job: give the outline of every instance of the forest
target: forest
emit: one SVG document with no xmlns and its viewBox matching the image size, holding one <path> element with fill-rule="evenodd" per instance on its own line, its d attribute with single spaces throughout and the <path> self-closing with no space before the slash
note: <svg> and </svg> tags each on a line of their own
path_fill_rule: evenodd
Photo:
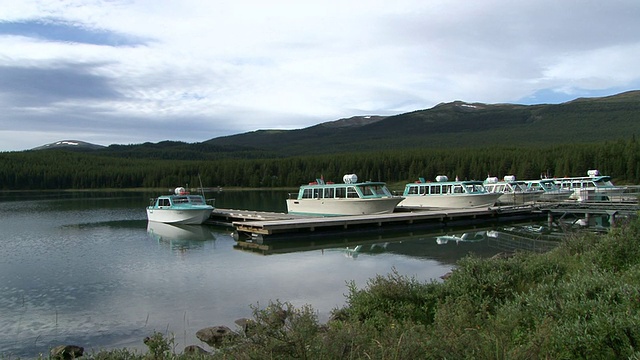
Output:
<svg viewBox="0 0 640 360">
<path fill-rule="evenodd" d="M 420 149 L 376 151 L 255 159 L 175 160 L 128 158 L 60 150 L 9 152 L 0 153 L 0 190 L 17 190 L 139 188 L 172 188 L 178 186 L 198 187 L 201 181 L 204 187 L 245 187 L 294 188 L 320 177 L 338 182 L 344 174 L 354 173 L 362 180 L 386 181 L 393 190 L 401 190 L 405 182 L 411 182 L 421 177 L 434 180 L 437 175 L 446 175 L 451 178 L 484 180 L 488 176 L 515 175 L 517 179 L 537 179 L 543 174 L 550 177 L 585 176 L 588 169 L 598 169 L 602 175 L 610 175 L 616 184 L 638 184 L 640 177 L 640 145 L 633 136 L 629 138 L 598 143 L 579 143 L 543 146 L 492 146 L 481 148 Z"/>
</svg>

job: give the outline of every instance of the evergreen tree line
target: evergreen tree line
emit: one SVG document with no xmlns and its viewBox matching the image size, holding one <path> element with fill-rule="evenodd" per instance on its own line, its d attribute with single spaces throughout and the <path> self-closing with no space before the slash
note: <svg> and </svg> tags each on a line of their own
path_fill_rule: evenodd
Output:
<svg viewBox="0 0 640 360">
<path fill-rule="evenodd" d="M 296 187 L 320 177 L 340 183 L 344 174 L 354 173 L 362 180 L 378 180 L 397 185 L 414 181 L 421 177 L 433 181 L 438 174 L 452 178 L 484 180 L 488 176 L 514 175 L 519 179 L 537 179 L 543 174 L 554 177 L 571 176 L 585 176 L 588 169 L 597 169 L 603 174 L 612 176 L 617 184 L 637 184 L 640 177 L 640 144 L 632 139 L 586 144 L 572 144 L 543 147 L 492 147 L 480 149 L 431 149 L 395 150 L 374 152 L 333 154 L 269 159 L 170 160 L 118 158 L 78 152 L 55 150 L 0 153 L 0 190 L 11 190 L 134 188 L 172 188 L 176 186 L 198 187 L 201 180 L 204 187 Z"/>
</svg>

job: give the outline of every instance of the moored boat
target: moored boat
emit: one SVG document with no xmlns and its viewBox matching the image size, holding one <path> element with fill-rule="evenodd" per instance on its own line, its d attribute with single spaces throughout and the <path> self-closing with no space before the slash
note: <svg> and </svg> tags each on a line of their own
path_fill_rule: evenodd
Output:
<svg viewBox="0 0 640 360">
<path fill-rule="evenodd" d="M 496 177 L 488 177 L 484 182 L 484 186 L 488 192 L 501 194 L 497 201 L 500 205 L 520 205 L 534 202 L 543 194 L 543 190 L 531 189 L 525 187 L 518 183 L 513 175 L 509 175 L 500 180 Z"/>
<path fill-rule="evenodd" d="M 583 177 L 574 177 L 554 178 L 553 180 L 563 189 L 574 191 L 569 198 L 580 201 L 600 201 L 621 200 L 626 189 L 625 187 L 617 186 L 613 184 L 610 176 L 601 175 L 597 169 L 587 171 L 587 176 Z"/>
<path fill-rule="evenodd" d="M 215 207 L 207 204 L 205 198 L 201 195 L 191 194 L 181 187 L 175 189 L 173 194 L 166 195 L 162 195 L 152 200 L 151 204 L 146 209 L 148 221 L 172 224 L 202 224 L 209 218 Z"/>
<path fill-rule="evenodd" d="M 392 195 L 384 182 L 358 182 L 356 174 L 348 174 L 343 177 L 343 183 L 326 182 L 321 178 L 306 185 L 300 186 L 298 193 L 286 200 L 288 213 L 304 215 L 325 216 L 356 215 L 387 214 L 394 212 L 396 205 L 404 198 Z"/>
<path fill-rule="evenodd" d="M 541 201 L 563 201 L 568 199 L 573 193 L 573 191 L 567 189 L 563 189 L 551 179 L 539 179 L 537 180 L 525 180 L 524 183 L 527 188 L 535 190 L 540 190 L 544 191 L 538 200 Z"/>
<path fill-rule="evenodd" d="M 447 177 L 443 175 L 436 176 L 436 182 L 426 182 L 424 178 L 420 178 L 417 182 L 406 184 L 403 194 L 405 198 L 398 206 L 399 208 L 416 209 L 457 209 L 487 207 L 494 206 L 500 194 L 487 193 L 481 181 L 472 180 L 458 181 L 449 181 Z"/>
</svg>

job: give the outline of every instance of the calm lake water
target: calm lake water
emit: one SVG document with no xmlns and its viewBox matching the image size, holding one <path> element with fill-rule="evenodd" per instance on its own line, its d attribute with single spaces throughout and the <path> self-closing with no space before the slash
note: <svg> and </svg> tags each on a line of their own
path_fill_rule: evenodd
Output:
<svg viewBox="0 0 640 360">
<path fill-rule="evenodd" d="M 263 307 L 276 298 L 300 306 L 310 303 L 317 311 L 322 322 L 327 320 L 331 310 L 344 305 L 348 282 L 353 281 L 362 289 L 376 274 L 385 275 L 394 270 L 422 281 L 436 280 L 449 271 L 458 259 L 470 253 L 489 257 L 511 246 L 547 246 L 543 242 L 502 239 L 487 235 L 486 229 L 470 229 L 464 239 L 441 237 L 445 235 L 462 236 L 463 230 L 420 231 L 343 237 L 329 242 L 341 241 L 344 245 L 322 248 L 316 238 L 313 244 L 303 241 L 274 245 L 275 252 L 269 255 L 237 249 L 230 228 L 207 226 L 176 227 L 159 224 L 148 224 L 144 208 L 156 193 L 130 192 L 34 192 L 30 193 L 0 193 L 0 330 L 0 357 L 33 358 L 59 344 L 75 344 L 85 347 L 85 351 L 127 347 L 144 351 L 143 338 L 157 331 L 174 336 L 178 352 L 191 343 L 209 348 L 195 337 L 196 331 L 207 326 L 225 325 L 236 330 L 235 319 L 252 316 L 251 305 Z M 213 194 L 218 208 L 285 211 L 286 192 L 225 192 Z"/>
</svg>

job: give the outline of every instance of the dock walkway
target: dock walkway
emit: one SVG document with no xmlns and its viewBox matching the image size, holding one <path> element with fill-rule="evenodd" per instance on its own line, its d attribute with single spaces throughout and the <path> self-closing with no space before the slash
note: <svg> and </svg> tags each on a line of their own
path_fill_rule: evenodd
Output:
<svg viewBox="0 0 640 360">
<path fill-rule="evenodd" d="M 237 218 L 232 224 L 240 238 L 261 241 L 268 237 L 272 239 L 279 235 L 294 236 L 307 236 L 349 231 L 379 231 L 383 229 L 413 227 L 432 228 L 471 225 L 482 223 L 524 219 L 542 216 L 533 212 L 533 206 L 517 206 L 513 207 L 495 207 L 479 209 L 471 209 L 428 211 L 401 211 L 390 214 L 337 216 L 331 217 L 306 217 L 302 216 L 287 218 L 288 214 L 280 214 L 276 218 L 260 220 L 248 216 L 244 218 Z"/>
<path fill-rule="evenodd" d="M 640 209 L 640 205 L 637 201 L 633 202 L 619 202 L 593 201 L 591 202 L 564 202 L 540 204 L 538 211 L 547 213 L 549 226 L 558 221 L 571 218 L 576 222 L 581 221 L 591 225 L 594 216 L 606 216 L 610 226 L 615 226 L 617 217 L 635 217 Z"/>
<path fill-rule="evenodd" d="M 550 224 L 570 217 L 587 222 L 596 215 L 608 216 L 611 225 L 615 225 L 615 216 L 634 216 L 640 209 L 640 205 L 635 203 L 595 202 L 566 202 L 562 203 L 539 203 L 516 206 L 500 206 L 477 209 L 430 210 L 398 211 L 390 214 L 319 217 L 295 215 L 284 213 L 228 209 L 215 209 L 206 224 L 234 227 L 237 240 L 260 242 L 268 239 L 322 236 L 348 232 L 366 232 L 412 228 L 431 229 L 462 226 L 474 226 L 546 218 Z"/>
</svg>

